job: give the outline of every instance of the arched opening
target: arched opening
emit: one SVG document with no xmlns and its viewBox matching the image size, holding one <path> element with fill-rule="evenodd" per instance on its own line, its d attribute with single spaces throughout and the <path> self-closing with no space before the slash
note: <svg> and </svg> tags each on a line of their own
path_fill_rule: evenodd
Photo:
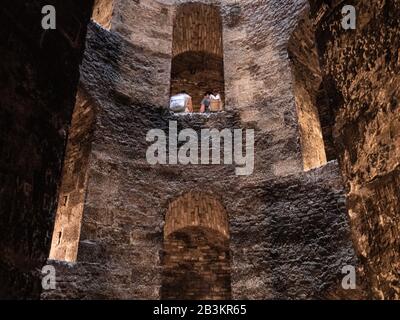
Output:
<svg viewBox="0 0 400 320">
<path fill-rule="evenodd" d="M 76 103 L 72 118 L 71 126 L 69 130 L 66 151 L 64 161 L 60 191 L 59 190 L 58 206 L 56 214 L 55 223 L 51 245 L 49 259 L 72 262 L 76 261 L 80 236 L 81 222 L 83 213 L 86 190 L 88 161 L 91 148 L 92 128 L 94 121 L 94 108 L 92 103 L 81 88 L 78 88 Z"/>
<path fill-rule="evenodd" d="M 291 63 L 293 79 L 293 87 L 297 111 L 300 137 L 303 159 L 303 164 L 304 170 L 308 170 L 322 166 L 327 162 L 323 133 L 317 103 L 323 102 L 321 90 L 322 75 L 319 65 L 319 59 L 315 42 L 315 35 L 312 27 L 312 23 L 307 14 L 304 14 L 289 42 L 288 50 Z"/>
<path fill-rule="evenodd" d="M 194 109 L 198 111 L 205 92 L 210 91 L 221 94 L 222 102 L 224 101 L 224 77 L 223 54 L 222 20 L 219 8 L 215 6 L 198 3 L 183 4 L 178 7 L 174 23 L 173 36 L 173 55 L 171 71 L 171 96 L 184 90 L 192 97 Z"/>
<path fill-rule="evenodd" d="M 167 300 L 216 300 L 231 299 L 230 253 L 229 248 L 229 231 L 227 214 L 223 206 L 212 196 L 191 192 L 180 197 L 171 203 L 167 212 L 164 230 L 164 253 L 162 259 L 163 272 L 162 277 L 161 298 Z"/>
<path fill-rule="evenodd" d="M 93 20 L 104 28 L 110 31 L 111 25 L 112 16 L 113 12 L 114 0 L 95 0 L 93 8 L 93 12 L 92 17 Z"/>
<path fill-rule="evenodd" d="M 57 209 L 56 214 L 50 250 L 49 259 L 70 262 L 75 262 L 77 258 L 86 191 L 88 163 L 91 149 L 91 143 L 94 120 L 95 120 L 95 108 L 93 102 L 82 87 L 78 86 L 75 105 L 72 116 L 71 124 L 68 131 L 68 137 L 65 152 L 61 182 L 58 195 Z M 92 14 L 92 20 L 107 30 L 111 29 L 111 23 L 114 6 L 114 0 L 94 0 Z"/>
</svg>

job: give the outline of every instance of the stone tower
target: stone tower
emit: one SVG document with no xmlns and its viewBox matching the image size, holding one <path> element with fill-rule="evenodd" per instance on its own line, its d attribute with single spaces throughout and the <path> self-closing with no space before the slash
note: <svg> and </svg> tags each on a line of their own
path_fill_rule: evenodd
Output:
<svg viewBox="0 0 400 320">
<path fill-rule="evenodd" d="M 312 4 L 310 19 L 308 1 L 298 0 L 279 1 L 269 0 L 246 1 L 226 0 L 193 1 L 177 0 L 156 1 L 97 0 L 95 4 L 93 20 L 89 25 L 77 99 L 69 134 L 49 262 L 56 267 L 58 282 L 57 290 L 42 292 L 42 298 L 182 299 L 312 299 L 364 297 L 364 290 L 348 291 L 342 289 L 343 267 L 350 266 L 362 271 L 354 245 L 346 203 L 346 190 L 333 145 L 329 115 L 315 108 L 324 65 L 319 66 L 315 36 L 321 4 Z M 253 129 L 255 134 L 254 172 L 247 176 L 237 176 L 234 165 L 215 165 L 149 164 L 145 157 L 149 144 L 145 136 L 152 128 L 168 131 L 171 123 L 176 123 L 178 130 L 191 129 L 200 135 L 201 129 Z M 225 111 L 208 115 L 194 114 L 178 115 L 168 112 L 169 95 L 183 88 L 190 91 L 196 104 L 201 100 L 201 93 L 210 86 L 222 92 Z M 333 5 L 328 10 L 339 10 Z"/>
</svg>

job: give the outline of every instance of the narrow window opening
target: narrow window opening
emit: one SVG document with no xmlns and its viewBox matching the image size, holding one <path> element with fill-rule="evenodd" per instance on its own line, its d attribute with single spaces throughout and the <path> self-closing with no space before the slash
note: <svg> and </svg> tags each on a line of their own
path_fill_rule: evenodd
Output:
<svg viewBox="0 0 400 320">
<path fill-rule="evenodd" d="M 62 231 L 58 232 L 58 238 L 57 245 L 60 245 L 61 244 L 62 232 L 60 232 Z"/>
<path fill-rule="evenodd" d="M 66 206 L 68 201 L 68 196 L 65 196 L 63 197 L 62 206 Z"/>
</svg>

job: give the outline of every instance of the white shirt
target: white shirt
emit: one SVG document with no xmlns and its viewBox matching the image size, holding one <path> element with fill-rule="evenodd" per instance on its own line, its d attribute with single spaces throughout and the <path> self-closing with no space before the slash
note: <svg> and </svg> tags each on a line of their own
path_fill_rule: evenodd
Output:
<svg viewBox="0 0 400 320">
<path fill-rule="evenodd" d="M 172 108 L 180 106 L 183 108 L 187 107 L 189 102 L 191 98 L 188 94 L 178 94 L 173 96 L 172 96 L 170 100 L 170 107 Z"/>
</svg>

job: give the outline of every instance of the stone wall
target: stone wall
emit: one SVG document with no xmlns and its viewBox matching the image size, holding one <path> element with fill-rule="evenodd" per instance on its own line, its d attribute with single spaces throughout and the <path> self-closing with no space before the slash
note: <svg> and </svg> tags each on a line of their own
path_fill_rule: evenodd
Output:
<svg viewBox="0 0 400 320">
<path fill-rule="evenodd" d="M 231 1 L 223 1 L 222 11 L 224 24 L 223 30 L 226 109 L 239 110 L 242 121 L 251 124 L 256 127 L 259 135 L 256 139 L 256 164 L 255 175 L 274 177 L 288 175 L 298 172 L 303 169 L 295 102 L 291 83 L 292 79 L 287 50 L 287 43 L 300 16 L 303 6 L 297 1 Z"/>
<path fill-rule="evenodd" d="M 168 205 L 168 210 L 165 216 L 163 251 L 161 261 L 162 269 L 162 280 L 160 295 L 162 299 L 192 299 L 203 300 L 207 299 L 218 300 L 226 300 L 231 298 L 231 278 L 229 240 L 229 225 L 227 212 L 218 200 L 211 195 L 201 192 L 190 192 L 179 197 Z"/>
<path fill-rule="evenodd" d="M 85 54 L 85 63 L 82 69 L 82 79 L 88 89 L 92 94 L 97 102 L 104 101 L 103 103 L 107 103 L 111 100 L 126 104 L 138 103 L 154 107 L 164 107 L 168 106 L 170 87 L 170 73 L 171 55 L 144 48 L 141 43 L 127 41 L 125 37 L 119 33 L 105 30 L 94 24 L 91 24 L 87 42 L 88 49 Z M 97 93 L 100 82 L 104 91 L 100 94 Z"/>
<path fill-rule="evenodd" d="M 340 292 L 343 265 L 358 265 L 351 245 L 342 184 L 336 162 L 317 171 L 288 177 L 283 180 L 248 181 L 234 176 L 234 169 L 221 166 L 212 166 L 200 169 L 196 166 L 150 166 L 143 161 L 145 150 L 137 146 L 144 136 L 142 123 L 146 119 L 154 119 L 144 131 L 156 126 L 167 129 L 168 120 L 177 120 L 181 128 L 194 128 L 198 130 L 205 125 L 220 128 L 233 125 L 217 114 L 209 119 L 199 116 L 188 119 L 178 117 L 169 119 L 162 113 L 145 112 L 152 108 L 136 106 L 142 116 L 129 115 L 130 106 L 118 106 L 125 120 L 112 123 L 119 123 L 118 127 L 108 127 L 100 132 L 95 142 L 83 222 L 77 263 L 73 265 L 56 265 L 58 274 L 58 290 L 44 293 L 43 298 L 105 298 L 109 299 L 128 298 L 161 298 L 163 285 L 163 272 L 172 275 L 180 271 L 163 267 L 166 251 L 172 250 L 173 256 L 176 242 L 164 242 L 163 230 L 165 217 L 169 205 L 182 191 L 205 192 L 211 193 L 220 200 L 229 215 L 230 233 L 231 276 L 232 297 L 236 299 L 313 298 L 348 298 L 354 296 L 354 292 Z M 120 125 L 129 131 L 129 139 L 122 143 L 116 143 Z M 208 278 L 207 285 L 213 285 Z M 213 231 L 214 237 L 219 232 Z"/>
<path fill-rule="evenodd" d="M 134 44 L 138 46 L 152 51 L 170 55 L 172 54 L 172 43 L 173 21 L 174 12 L 170 0 L 164 1 L 151 0 L 139 1 L 134 1 L 114 0 L 114 11 L 112 21 L 112 31 L 116 32 Z M 168 82 L 169 76 L 169 72 L 164 80 Z"/>
<path fill-rule="evenodd" d="M 1 95 L 0 112 L 0 299 L 13 299 L 38 298 L 41 290 L 40 281 L 40 270 L 48 257 L 59 183 L 68 128 L 71 118 L 79 75 L 78 68 L 83 51 L 86 26 L 91 14 L 92 1 L 36 0 L 29 1 L 19 0 L 4 0 L 0 10 L 0 91 Z M 57 12 L 57 30 L 44 31 L 40 25 L 43 17 L 41 13 L 43 5 L 55 5 Z"/>
<path fill-rule="evenodd" d="M 229 212 L 235 212 L 235 216 L 230 219 L 231 250 L 233 257 L 232 275 L 233 297 L 242 299 L 365 299 L 365 286 L 360 267 L 352 246 L 343 185 L 337 162 L 331 162 L 322 167 L 303 174 L 299 174 L 276 180 L 266 180 L 259 183 L 246 186 L 240 195 L 240 200 L 227 207 Z M 341 286 L 342 268 L 348 265 L 354 266 L 357 270 L 357 290 L 344 291 Z"/>
<path fill-rule="evenodd" d="M 389 299 L 399 298 L 399 246 L 399 167 L 400 138 L 399 97 L 400 80 L 399 73 L 399 17 L 400 1 L 365 1 L 347 1 L 347 4 L 355 6 L 357 11 L 357 25 L 356 30 L 345 31 L 341 26 L 341 6 L 339 1 L 329 1 L 328 9 L 317 26 L 316 35 L 324 80 L 328 85 L 325 89 L 330 99 L 330 109 L 335 112 L 334 140 L 338 154 L 342 172 L 346 183 L 348 195 L 348 206 L 355 244 L 370 285 L 370 293 L 372 298 Z M 324 1 L 312 1 L 312 15 L 316 16 Z"/>
</svg>

